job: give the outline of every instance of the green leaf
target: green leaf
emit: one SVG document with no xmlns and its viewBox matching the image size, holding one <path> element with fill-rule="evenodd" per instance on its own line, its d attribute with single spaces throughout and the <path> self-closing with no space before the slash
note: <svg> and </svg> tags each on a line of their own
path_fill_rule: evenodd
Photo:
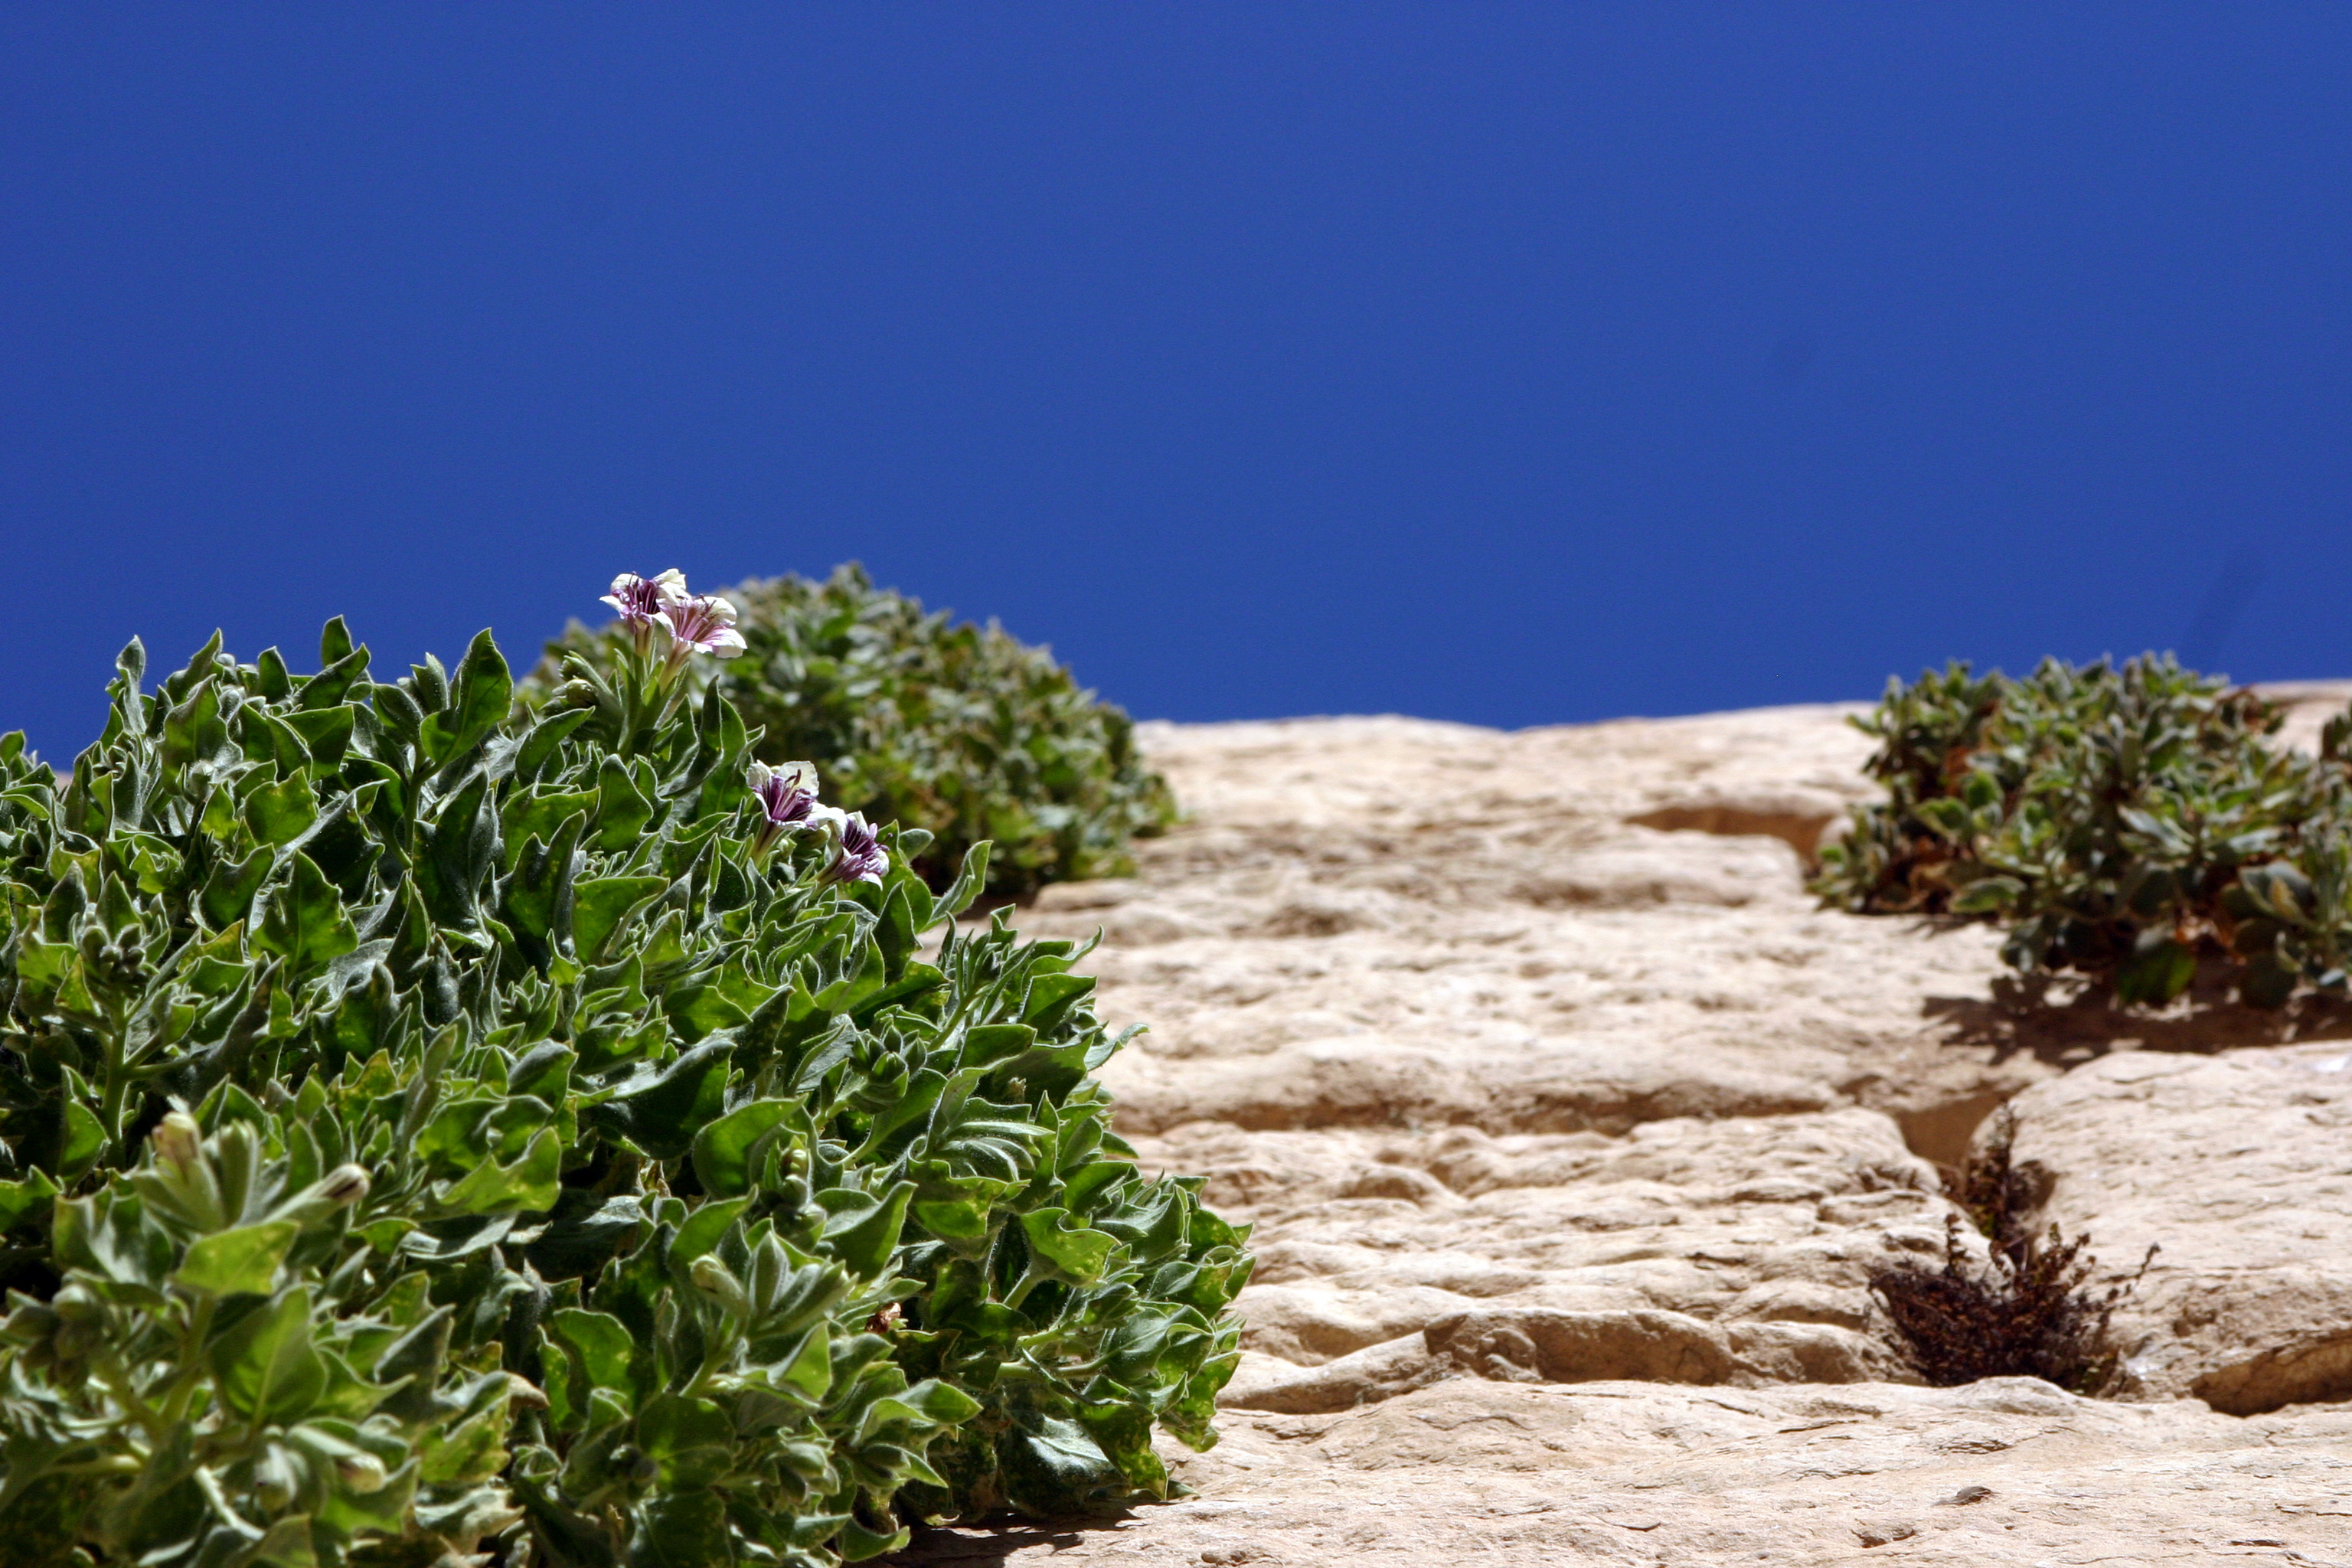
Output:
<svg viewBox="0 0 2352 1568">
<path fill-rule="evenodd" d="M 18 1226 L 39 1219 L 48 1212 L 59 1189 L 47 1174 L 35 1168 L 18 1182 L 0 1182 L 0 1236 Z"/>
<path fill-rule="evenodd" d="M 1955 914 L 1995 913 L 2011 910 L 2024 892 L 2024 884 L 2017 879 L 2004 876 L 1989 876 L 1970 882 L 1954 896 L 1950 908 Z"/>
<path fill-rule="evenodd" d="M 989 1213 L 985 1205 L 974 1201 L 917 1202 L 913 1206 L 914 1216 L 926 1231 L 943 1240 L 971 1242 L 985 1239 L 990 1233 Z"/>
<path fill-rule="evenodd" d="M 222 1297 L 244 1293 L 267 1294 L 271 1289 L 278 1268 L 299 1227 L 293 1220 L 278 1220 L 240 1226 L 202 1237 L 189 1246 L 184 1262 L 172 1277 L 173 1282 L 191 1291 Z"/>
<path fill-rule="evenodd" d="M 217 931 L 246 920 L 249 914 L 252 899 L 271 868 L 272 858 L 267 848 L 255 850 L 240 861 L 215 861 L 199 898 L 206 922 Z"/>
<path fill-rule="evenodd" d="M 961 1049 L 957 1059 L 958 1068 L 984 1067 L 1020 1055 L 1034 1045 L 1039 1031 L 1030 1026 L 1016 1024 L 996 1024 L 973 1026 L 966 1030 Z"/>
<path fill-rule="evenodd" d="M 341 705 L 356 683 L 363 678 L 370 661 L 370 651 L 362 645 L 324 662 L 324 667 L 303 683 L 297 705 L 305 711 L 321 710 Z M 347 634 L 341 643 L 348 647 Z M 329 645 L 322 638 L 322 649 Z"/>
<path fill-rule="evenodd" d="M 552 1130 L 543 1130 L 533 1136 L 520 1157 L 503 1167 L 488 1158 L 461 1180 L 437 1190 L 437 1208 L 443 1215 L 481 1215 L 544 1210 L 552 1205 L 558 1193 L 563 1145 Z"/>
<path fill-rule="evenodd" d="M 535 837 L 547 844 L 554 843 L 558 833 L 575 814 L 584 818 L 596 804 L 597 796 L 591 791 L 562 790 L 544 793 L 518 791 L 510 794 L 501 810 L 501 829 L 510 861 L 528 839 Z"/>
<path fill-rule="evenodd" d="M 345 703 L 328 708 L 282 712 L 282 721 L 301 738 L 315 764 L 322 770 L 332 770 L 341 766 L 352 736 L 356 710 Z"/>
<path fill-rule="evenodd" d="M 961 916 L 985 887 L 992 847 L 991 841 L 982 840 L 972 845 L 965 853 L 958 876 L 949 889 L 935 902 L 932 912 L 932 924 Z"/>
<path fill-rule="evenodd" d="M 509 1097 L 534 1097 L 551 1105 L 560 1105 L 569 1089 L 572 1068 L 578 1059 L 575 1050 L 559 1041 L 546 1040 L 533 1047 L 516 1059 L 508 1071 L 506 1094 Z"/>
<path fill-rule="evenodd" d="M 976 1400 L 950 1384 L 933 1379 L 927 1379 L 895 1395 L 886 1395 L 866 1405 L 851 1442 L 862 1447 L 893 1426 L 904 1426 L 921 1430 L 963 1425 L 978 1415 L 982 1407 Z"/>
<path fill-rule="evenodd" d="M 510 1417 L 503 1400 L 494 1406 L 461 1423 L 453 1431 L 429 1438 L 425 1446 L 419 1479 L 429 1486 L 464 1485 L 493 1479 L 504 1468 L 509 1456 L 503 1441 Z"/>
<path fill-rule="evenodd" d="M 310 1409 L 326 1388 L 327 1371 L 312 1342 L 310 1328 L 311 1291 L 305 1287 L 286 1290 L 266 1306 L 238 1320 L 211 1345 L 210 1358 L 222 1400 L 230 1409 L 251 1420 L 286 1425 L 298 1419 Z"/>
<path fill-rule="evenodd" d="M 697 1486 L 687 1489 L 656 1491 L 643 1508 L 643 1525 L 633 1539 L 630 1561 L 634 1568 L 703 1568 L 733 1561 L 724 1498 L 715 1492 Z"/>
<path fill-rule="evenodd" d="M 331 667 L 353 652 L 354 643 L 344 617 L 339 615 L 327 621 L 322 628 L 320 647 L 320 659 L 322 667 Z"/>
<path fill-rule="evenodd" d="M 597 773 L 598 809 L 595 823 L 595 847 L 611 852 L 631 849 L 640 841 L 654 813 L 654 803 L 638 790 L 627 769 L 616 756 L 606 755 Z"/>
<path fill-rule="evenodd" d="M 1079 1420 L 1107 1458 L 1118 1470 L 1128 1486 L 1142 1495 L 1164 1500 L 1168 1490 L 1168 1472 L 1151 1446 L 1152 1414 L 1149 1404 L 1122 1389 L 1114 1390 L 1126 1397 L 1102 1400 L 1082 1400 L 1078 1411 Z"/>
<path fill-rule="evenodd" d="M 513 702 L 511 673 L 489 630 L 486 629 L 476 636 L 452 682 L 448 705 L 426 718 L 420 730 L 420 742 L 426 755 L 436 763 L 446 763 L 470 752 L 506 719 Z"/>
<path fill-rule="evenodd" d="M 255 947 L 285 956 L 295 973 L 307 973 L 359 947 L 359 937 L 336 889 L 306 853 L 297 851 L 292 858 L 289 878 L 265 899 L 263 919 L 253 938 Z"/>
<path fill-rule="evenodd" d="M 91 1169 L 109 1146 L 110 1139 L 102 1121 L 77 1099 L 69 1097 L 63 1101 L 60 1110 L 62 1123 L 57 1163 L 57 1173 L 69 1184 Z"/>
<path fill-rule="evenodd" d="M 709 1400 L 663 1392 L 646 1403 L 637 1417 L 636 1433 L 640 1447 L 659 1465 L 662 1484 L 674 1489 L 707 1486 L 725 1477 L 732 1466 L 734 1425 L 724 1410 Z"/>
<path fill-rule="evenodd" d="M 887 1534 L 870 1530 L 854 1516 L 844 1524 L 836 1544 L 843 1561 L 849 1563 L 863 1562 L 903 1550 L 910 1539 L 910 1530 L 903 1526 Z"/>
<path fill-rule="evenodd" d="M 1050 1264 L 1056 1274 L 1070 1282 L 1085 1285 L 1097 1281 L 1119 1243 L 1115 1237 L 1076 1222 L 1065 1209 L 1043 1208 L 1023 1214 L 1019 1219 L 1034 1257 Z"/>
<path fill-rule="evenodd" d="M 291 842 L 311 827 L 319 816 L 312 785 L 307 771 L 298 771 L 286 780 L 257 788 L 246 802 L 245 819 L 257 840 L 264 845 L 281 846 Z"/>
<path fill-rule="evenodd" d="M 669 879 L 661 877 L 625 876 L 584 879 L 575 884 L 572 927 L 574 952 L 583 963 L 593 963 L 601 956 L 606 942 L 631 912 L 668 890 Z"/>
<path fill-rule="evenodd" d="M 877 1278 L 885 1272 L 897 1246 L 915 1185 L 910 1182 L 898 1182 L 879 1200 L 868 1198 L 861 1205 L 829 1216 L 824 1239 L 827 1251 L 854 1273 L 864 1278 Z"/>
<path fill-rule="evenodd" d="M 662 1068 L 644 1070 L 604 1101 L 583 1108 L 583 1121 L 627 1140 L 651 1158 L 668 1161 L 688 1154 L 696 1132 L 723 1111 L 727 1081 L 731 1069 L 732 1040 L 721 1038 L 696 1047 Z"/>
<path fill-rule="evenodd" d="M 593 1277 L 646 1223 L 638 1199 L 632 1195 L 604 1196 L 584 1189 L 562 1188 L 540 1237 L 527 1245 L 525 1254 L 534 1269 L 550 1281 Z"/>
<path fill-rule="evenodd" d="M 1078 1513 L 1120 1480 L 1117 1470 L 1082 1426 L 1066 1418 L 1034 1413 L 1000 1440 L 1009 1500 L 1021 1509 L 1049 1515 Z"/>
<path fill-rule="evenodd" d="M 1046 973 L 1038 975 L 1031 984 L 1022 1016 L 1022 1022 L 1044 1031 L 1053 1028 L 1080 999 L 1095 990 L 1095 977 L 1067 973 Z"/>
<path fill-rule="evenodd" d="M 823 1400 L 832 1388 L 833 1373 L 828 1331 L 822 1321 L 812 1328 L 795 1351 L 785 1361 L 778 1380 L 784 1385 L 802 1394 L 811 1404 Z"/>
<path fill-rule="evenodd" d="M 695 1136 L 691 1151 L 695 1173 L 706 1191 L 717 1197 L 740 1196 L 749 1191 L 751 1184 L 751 1154 L 753 1145 L 793 1115 L 793 1104 L 779 1099 L 750 1101 L 705 1126 Z"/>
<path fill-rule="evenodd" d="M 2162 1005 L 2179 995 L 2194 979 L 2196 965 L 2195 951 L 2161 931 L 2142 932 L 2130 960 L 2117 971 L 2116 984 L 2116 999 L 2128 1004 Z"/>
<path fill-rule="evenodd" d="M 371 1372 L 375 1381 L 387 1385 L 399 1384 L 379 1406 L 381 1412 L 414 1427 L 437 1421 L 445 1412 L 436 1404 L 433 1391 L 444 1366 L 453 1330 L 455 1310 L 447 1305 L 429 1310 L 386 1349 Z M 394 1293 L 388 1293 L 385 1315 L 397 1324 L 398 1319 L 390 1310 Z"/>
<path fill-rule="evenodd" d="M 635 1340 L 620 1320 L 605 1312 L 566 1307 L 549 1313 L 545 1331 L 555 1346 L 576 1356 L 590 1385 L 626 1394 L 633 1390 L 632 1365 L 635 1352 Z"/>
<path fill-rule="evenodd" d="M 525 784 L 537 779 L 555 755 L 562 741 L 593 716 L 593 709 L 578 709 L 538 718 L 527 731 L 516 751 L 513 775 Z"/>
<path fill-rule="evenodd" d="M 219 713 L 219 692 L 216 681 L 209 678 L 202 680 L 184 701 L 167 710 L 163 737 L 163 756 L 166 765 L 182 766 L 215 756 L 230 743 L 226 727 Z M 219 639 L 217 632 L 213 641 L 216 645 Z"/>
<path fill-rule="evenodd" d="M 682 1276 L 692 1261 L 714 1250 L 744 1211 L 749 1199 L 740 1197 L 704 1203 L 688 1216 L 668 1248 L 667 1261 L 673 1271 Z"/>
</svg>

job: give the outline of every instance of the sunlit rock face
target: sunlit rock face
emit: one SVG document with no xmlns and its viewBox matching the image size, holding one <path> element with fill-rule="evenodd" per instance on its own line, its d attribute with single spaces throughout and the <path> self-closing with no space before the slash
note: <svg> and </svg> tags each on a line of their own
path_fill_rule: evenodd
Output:
<svg viewBox="0 0 2352 1568">
<path fill-rule="evenodd" d="M 1868 792 L 1852 708 L 1816 707 L 1505 733 L 1391 717 L 1141 728 L 1190 819 L 1140 848 L 1133 879 L 1050 887 L 1020 920 L 1028 933 L 1104 937 L 1095 959 L 1106 1017 L 1151 1028 L 1105 1072 L 1146 1163 L 1207 1176 L 1211 1202 L 1258 1227 L 1244 1368 L 1225 1394 L 1225 1442 L 1207 1457 L 1170 1456 L 1195 1496 L 1095 1528 L 931 1536 L 918 1559 L 1155 1563 L 1851 1563 L 1862 1552 L 1948 1562 L 2352 1559 L 2352 1026 L 2325 1008 L 2254 1015 L 2207 985 L 2161 1015 L 2116 1013 L 2060 985 L 2037 999 L 2006 974 L 1990 930 L 1821 912 L 1801 887 L 1811 850 Z M 2065 1234 L 2089 1233 L 2108 1279 L 2164 1247 L 2115 1321 L 2126 1359 L 2123 1400 L 2086 1401 L 2025 1379 L 1927 1390 L 1892 1354 L 1865 1285 L 1872 1267 L 1939 1256 L 1949 1208 L 1937 1176 L 2004 1100 L 2021 1113 L 2017 1152 Z M 2289 736 L 2306 736 L 2346 689 L 2298 688 Z"/>
</svg>

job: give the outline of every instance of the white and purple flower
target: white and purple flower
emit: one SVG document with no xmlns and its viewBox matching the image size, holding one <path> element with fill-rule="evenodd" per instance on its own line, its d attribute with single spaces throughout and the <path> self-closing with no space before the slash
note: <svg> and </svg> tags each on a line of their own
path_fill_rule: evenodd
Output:
<svg viewBox="0 0 2352 1568">
<path fill-rule="evenodd" d="M 616 575 L 603 601 L 616 610 L 620 623 L 627 628 L 640 658 L 647 651 L 652 629 L 658 624 L 667 627 L 666 613 L 671 605 L 689 597 L 683 574 L 673 568 L 649 579 L 630 572 Z"/>
<path fill-rule="evenodd" d="M 835 881 L 861 881 L 879 885 L 888 866 L 887 855 L 879 843 L 877 832 L 859 813 L 843 813 L 829 809 L 825 812 L 836 834 L 835 854 L 826 874 Z"/>
<path fill-rule="evenodd" d="M 735 628 L 737 611 L 730 602 L 719 595 L 695 595 L 674 600 L 657 612 L 657 617 L 669 632 L 673 640 L 670 657 L 674 663 L 682 663 L 689 654 L 698 652 L 730 659 L 745 650 L 745 639 Z"/>
<path fill-rule="evenodd" d="M 753 853 L 763 853 L 782 832 L 823 821 L 817 801 L 815 770 L 808 762 L 789 762 L 780 770 L 756 761 L 747 769 L 747 782 L 761 812 L 761 820 L 754 837 Z"/>
</svg>

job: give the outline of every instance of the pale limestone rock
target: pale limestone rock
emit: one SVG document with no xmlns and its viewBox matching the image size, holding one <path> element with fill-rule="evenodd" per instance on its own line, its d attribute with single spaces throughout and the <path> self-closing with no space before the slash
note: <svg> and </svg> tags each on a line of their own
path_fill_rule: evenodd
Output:
<svg viewBox="0 0 2352 1568">
<path fill-rule="evenodd" d="M 925 1531 L 901 1561 L 911 1563 L 1340 1565 L 1747 1564 L 1794 1568 L 1879 1562 L 2014 1568 L 2047 1563 L 2352 1563 L 2352 1408 L 2308 1405 L 2242 1420 L 2192 1402 L 2139 1405 L 2082 1400 L 2030 1379 L 2001 1379 L 1948 1391 L 1885 1384 L 1740 1388 L 1629 1382 L 1545 1385 L 1457 1377 L 1340 1413 L 1227 1412 L 1224 1440 L 1207 1456 L 1170 1455 L 1192 1497 L 1087 1523 Z"/>
<path fill-rule="evenodd" d="M 1256 1275 L 1240 1300 L 1248 1348 L 1305 1368 L 1456 1322 L 1430 1353 L 1489 1376 L 1497 1359 L 1549 1381 L 1649 1376 L 1696 1356 L 1685 1381 L 1745 1382 L 1778 1378 L 1801 1363 L 1821 1382 L 1900 1374 L 1868 1331 L 1867 1269 L 1903 1253 L 1925 1256 L 1937 1247 L 1948 1211 L 1932 1169 L 1907 1152 L 1885 1116 L 1853 1108 L 1821 1114 L 1639 1122 L 1625 1134 L 1491 1135 L 1464 1125 L 1427 1133 L 1364 1130 L 1251 1133 L 1199 1122 L 1138 1143 L 1147 1161 L 1207 1176 L 1207 1197 L 1231 1217 L 1255 1223 Z M 1531 1361 L 1469 1342 L 1486 1331 L 1531 1338 Z"/>
<path fill-rule="evenodd" d="M 2014 1156 L 2048 1188 L 2044 1215 L 2072 1235 L 2087 1233 L 2109 1279 L 2133 1273 L 2150 1245 L 2161 1247 L 2115 1321 L 2134 1387 L 2148 1396 L 2194 1395 L 2235 1415 L 2352 1395 L 2352 1050 L 2339 1045 L 2232 1052 L 2217 1059 L 2140 1051 L 2105 1058 L 2020 1096 Z"/>
<path fill-rule="evenodd" d="M 1805 891 L 1796 843 L 1870 789 L 1857 770 L 1871 744 L 1829 707 L 1513 732 L 1399 719 L 1349 719 L 1139 729 L 1192 816 L 1171 833 L 1139 845 L 1134 879 L 1049 889 L 1021 921 L 1026 931 L 1107 939 L 1092 963 L 1107 1016 L 1152 1030 L 1106 1070 L 1129 1129 L 1150 1132 L 1205 1117 L 1255 1128 L 1465 1123 L 1496 1132 L 1604 1131 L 1672 1116 L 1780 1115 L 1856 1104 L 1888 1112 L 1931 1158 L 1958 1160 L 1975 1124 L 2001 1097 L 2151 1027 L 2094 1009 L 2021 1010 L 2005 1004 L 1992 932 L 1820 912 Z M 1760 826 L 1731 836 L 1696 826 Z M 1689 831 L 1632 824 L 1690 821 Z"/>
<path fill-rule="evenodd" d="M 2235 1410 L 2344 1394 L 2349 1136 L 2327 1137 L 2348 1074 L 2295 1042 L 2346 1027 L 2324 1008 L 2258 1016 L 2200 990 L 2165 1014 L 2119 1012 L 2008 977 L 1990 930 L 1821 912 L 1801 888 L 1806 860 L 1870 788 L 1857 771 L 1871 744 L 1829 706 L 1505 733 L 1391 717 L 1139 729 L 1192 816 L 1139 851 L 1134 878 L 1048 889 L 1019 922 L 1029 934 L 1106 937 L 1092 960 L 1107 1018 L 1153 1026 L 1105 1075 L 1146 1163 L 1206 1175 L 1209 1201 L 1257 1228 L 1244 1358 L 1209 1456 L 1169 1455 L 1192 1498 L 1093 1523 L 931 1532 L 908 1561 L 1063 1563 L 1969 1563 L 2261 1562 L 2352 1564 L 2352 1407 L 2294 1406 L 2242 1419 L 2174 1395 L 2196 1390 Z M 2153 1239 L 2167 1247 L 2120 1323 L 2136 1340 L 2138 1403 L 2089 1402 L 2024 1379 L 1941 1391 L 1912 1386 L 1878 1334 L 1864 1281 L 1890 1258 L 1938 1259 L 1948 1208 L 1929 1161 L 1958 1162 L 1989 1110 L 2027 1089 L 2021 1152 L 2050 1173 L 2052 1213 L 2120 1267 Z M 2290 738 L 2308 745 L 2346 688 L 2294 690 Z"/>
</svg>

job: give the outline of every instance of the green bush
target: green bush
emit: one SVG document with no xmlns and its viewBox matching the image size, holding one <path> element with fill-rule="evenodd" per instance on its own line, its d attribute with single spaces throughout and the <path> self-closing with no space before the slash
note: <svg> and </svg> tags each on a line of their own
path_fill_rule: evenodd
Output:
<svg viewBox="0 0 2352 1568">
<path fill-rule="evenodd" d="M 2316 759 L 2275 743 L 2284 713 L 2258 695 L 2150 654 L 2116 667 L 2045 661 L 2027 679 L 1974 675 L 1964 663 L 1890 687 L 1875 711 L 1855 722 L 1881 742 L 1866 771 L 1887 788 L 1886 799 L 1855 808 L 1846 837 L 1826 847 L 1816 889 L 1827 904 L 1859 912 L 1908 911 L 1995 921 L 2007 928 L 2003 958 L 2026 973 L 2074 970 L 2110 984 L 2121 1002 L 2164 1004 L 2193 981 L 2200 953 L 2227 956 L 2248 1003 L 2278 1006 L 2305 985 L 2341 994 L 2352 944 L 2352 835 L 2347 835 L 2347 748 L 2352 720 L 2331 722 Z"/>
<path fill-rule="evenodd" d="M 671 658 L 633 649 L 518 718 L 507 666 L 486 632 L 453 672 L 433 660 L 380 685 L 338 620 L 326 628 L 320 671 L 296 678 L 274 649 L 240 665 L 212 644 L 149 694 L 136 642 L 123 654 L 106 732 L 60 780 L 8 736 L 0 748 L 0 1258 L 11 1305 L 0 1347 L 0 1530 L 14 1561 L 212 1567 L 346 1563 L 822 1564 L 892 1550 L 907 1522 L 1010 1508 L 1044 1515 L 1167 1488 L 1151 1428 L 1205 1447 L 1214 1396 L 1238 1356 L 1226 1306 L 1248 1274 L 1244 1236 L 1199 1205 L 1197 1182 L 1142 1177 L 1088 1074 L 1113 1052 L 1070 945 L 951 924 L 984 879 L 988 846 L 975 844 L 943 899 L 909 870 L 921 832 L 866 826 L 750 762 L 758 733 Z"/>
<path fill-rule="evenodd" d="M 1046 648 L 1028 647 L 997 627 L 952 623 L 950 611 L 927 613 L 919 601 L 875 586 L 854 562 L 821 584 L 792 574 L 729 590 L 743 656 L 701 672 L 762 735 L 757 753 L 769 763 L 813 760 L 826 795 L 877 821 L 895 821 L 933 835 L 914 863 L 934 888 L 945 887 L 972 844 L 992 842 L 988 892 L 1024 897 L 1045 882 L 1127 874 L 1129 838 L 1160 833 L 1177 816 L 1166 782 L 1141 763 L 1126 713 L 1079 687 Z M 549 689 L 563 656 L 577 653 L 604 669 L 633 641 L 625 622 L 591 630 L 577 624 L 550 647 L 535 685 Z"/>
</svg>

